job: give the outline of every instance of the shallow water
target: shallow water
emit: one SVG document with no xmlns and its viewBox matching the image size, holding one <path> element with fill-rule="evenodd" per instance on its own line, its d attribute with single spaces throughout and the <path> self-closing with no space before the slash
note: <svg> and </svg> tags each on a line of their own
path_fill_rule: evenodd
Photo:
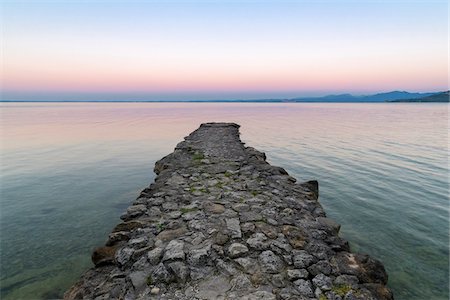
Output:
<svg viewBox="0 0 450 300">
<path fill-rule="evenodd" d="M 267 153 L 269 162 L 283 167 L 300 181 L 318 179 L 320 184 L 320 200 L 328 215 L 342 224 L 341 235 L 348 239 L 353 250 L 368 253 L 383 261 L 389 273 L 389 286 L 393 289 L 396 299 L 448 299 L 449 265 L 448 104 L 318 104 L 169 103 L 2 103 L 1 108 L 1 262 L 1 299 L 57 299 L 90 264 L 90 254 L 93 248 L 102 244 L 124 210 L 155 177 L 152 171 L 155 161 L 171 152 L 179 141 L 205 121 L 227 121 L 240 123 L 243 142 Z"/>
</svg>

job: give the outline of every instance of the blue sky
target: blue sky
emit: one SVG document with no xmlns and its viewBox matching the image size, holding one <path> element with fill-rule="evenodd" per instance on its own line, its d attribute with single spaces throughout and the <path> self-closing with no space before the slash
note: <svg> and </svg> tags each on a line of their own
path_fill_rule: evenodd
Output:
<svg viewBox="0 0 450 300">
<path fill-rule="evenodd" d="M 125 100 L 240 99 L 305 96 L 347 92 L 361 94 L 393 90 L 436 91 L 448 89 L 448 1 L 163 1 L 2 1 L 3 48 L 2 67 L 2 98 L 14 100 L 96 100 L 121 99 Z"/>
</svg>

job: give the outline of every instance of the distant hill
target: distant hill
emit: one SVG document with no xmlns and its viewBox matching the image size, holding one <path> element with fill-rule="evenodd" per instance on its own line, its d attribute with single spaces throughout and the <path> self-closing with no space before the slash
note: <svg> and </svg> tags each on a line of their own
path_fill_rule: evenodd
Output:
<svg viewBox="0 0 450 300">
<path fill-rule="evenodd" d="M 391 91 L 393 92 L 381 93 L 371 95 L 355 96 L 348 94 L 330 95 L 322 97 L 302 97 L 290 99 L 296 102 L 391 102 L 397 100 L 422 98 L 434 95 L 436 93 L 411 93 L 404 91 Z"/>
<path fill-rule="evenodd" d="M 416 98 L 402 99 L 398 99 L 390 101 L 391 102 L 450 102 L 449 97 L 449 91 L 444 91 L 446 92 L 435 93 L 431 95 L 423 97 Z"/>
</svg>

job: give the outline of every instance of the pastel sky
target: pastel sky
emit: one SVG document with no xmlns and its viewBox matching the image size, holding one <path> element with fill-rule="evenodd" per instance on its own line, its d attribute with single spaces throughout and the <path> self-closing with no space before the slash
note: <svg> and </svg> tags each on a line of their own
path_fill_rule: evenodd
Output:
<svg viewBox="0 0 450 300">
<path fill-rule="evenodd" d="M 121 1 L 36 1 L 6 0 L 1 3 L 2 47 L 1 89 L 3 100 L 157 100 L 277 98 L 342 93 L 365 94 L 395 90 L 420 91 L 448 90 L 448 4 L 446 0 L 400 1 L 248 1 Z"/>
</svg>

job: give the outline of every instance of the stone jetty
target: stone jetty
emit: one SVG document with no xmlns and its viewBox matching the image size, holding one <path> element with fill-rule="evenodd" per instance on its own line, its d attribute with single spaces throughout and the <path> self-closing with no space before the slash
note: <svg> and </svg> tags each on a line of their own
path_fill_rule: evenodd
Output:
<svg viewBox="0 0 450 300">
<path fill-rule="evenodd" d="M 318 181 L 299 183 L 282 168 L 267 164 L 265 154 L 243 144 L 239 137 L 239 125 L 231 123 L 205 123 L 177 145 L 173 152 L 156 163 L 154 171 L 158 175 L 153 183 L 142 191 L 140 195 L 121 217 L 122 221 L 112 231 L 105 245 L 95 250 L 91 256 L 95 266 L 86 272 L 64 295 L 65 299 L 263 299 L 318 299 L 322 300 L 393 299 L 392 293 L 386 286 L 388 277 L 382 264 L 371 256 L 351 252 L 347 241 L 338 236 L 340 225 L 328 218 L 318 200 Z"/>
</svg>

